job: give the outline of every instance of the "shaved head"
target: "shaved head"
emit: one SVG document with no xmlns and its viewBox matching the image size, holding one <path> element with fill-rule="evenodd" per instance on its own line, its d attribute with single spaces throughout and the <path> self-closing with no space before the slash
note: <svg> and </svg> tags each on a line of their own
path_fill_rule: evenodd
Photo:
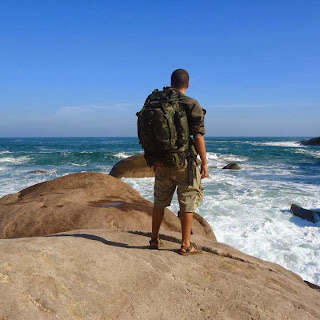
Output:
<svg viewBox="0 0 320 320">
<path fill-rule="evenodd" d="M 178 69 L 174 71 L 171 76 L 171 87 L 177 89 L 184 89 L 188 88 L 189 84 L 189 75 L 187 71 L 183 69 Z"/>
</svg>

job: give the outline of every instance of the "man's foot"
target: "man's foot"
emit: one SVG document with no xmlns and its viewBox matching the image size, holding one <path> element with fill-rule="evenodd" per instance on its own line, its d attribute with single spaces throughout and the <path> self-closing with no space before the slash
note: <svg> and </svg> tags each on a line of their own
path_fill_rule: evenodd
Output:
<svg viewBox="0 0 320 320">
<path fill-rule="evenodd" d="M 188 255 L 201 254 L 202 252 L 202 250 L 198 248 L 197 247 L 196 245 L 191 243 L 190 246 L 187 246 L 181 245 L 181 250 L 180 248 L 179 254 L 184 255 Z"/>
<path fill-rule="evenodd" d="M 149 242 L 150 245 L 149 246 L 150 249 L 154 249 L 156 250 L 162 247 L 163 246 L 163 242 L 158 238 L 156 239 L 151 239 Z"/>
</svg>

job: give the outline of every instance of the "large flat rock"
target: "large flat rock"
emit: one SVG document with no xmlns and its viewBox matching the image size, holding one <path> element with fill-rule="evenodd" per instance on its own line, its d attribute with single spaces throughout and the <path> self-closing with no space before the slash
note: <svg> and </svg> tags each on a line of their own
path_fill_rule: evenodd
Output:
<svg viewBox="0 0 320 320">
<path fill-rule="evenodd" d="M 149 235 L 142 232 L 95 230 L 74 231 L 54 236 L 0 240 L 0 319 L 21 320 L 59 319 L 64 320 L 85 319 L 89 320 L 116 319 L 162 319 L 179 320 L 183 319 L 252 320 L 270 319 L 311 320 L 320 319 L 320 293 L 306 285 L 299 276 L 275 264 L 251 257 L 223 244 L 200 237 L 192 237 L 195 242 L 205 248 L 206 253 L 188 257 L 177 255 L 179 233 L 165 232 L 165 249 L 156 251 L 147 249 Z"/>
<path fill-rule="evenodd" d="M 136 230 L 145 231 L 151 230 L 152 203 L 142 198 L 138 192 L 124 182 L 107 174 L 91 172 L 84 172 L 67 175 L 53 180 L 34 185 L 15 194 L 9 195 L 0 199 L 0 238 L 7 238 L 41 236 L 59 232 L 82 229 Z M 214 233 L 208 223 L 200 215 L 195 215 L 193 226 L 193 234 L 207 237 L 211 239 L 215 239 Z M 181 231 L 180 219 L 173 213 L 166 208 L 162 230 Z"/>
</svg>

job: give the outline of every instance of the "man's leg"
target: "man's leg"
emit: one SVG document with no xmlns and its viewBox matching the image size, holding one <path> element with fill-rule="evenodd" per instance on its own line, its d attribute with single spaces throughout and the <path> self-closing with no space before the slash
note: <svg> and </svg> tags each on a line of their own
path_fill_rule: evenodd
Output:
<svg viewBox="0 0 320 320">
<path fill-rule="evenodd" d="M 181 221 L 182 241 L 181 253 L 186 252 L 192 253 L 193 252 L 200 252 L 195 246 L 191 246 L 190 239 L 191 235 L 192 225 L 193 213 L 198 206 L 203 195 L 202 191 L 201 180 L 199 169 L 196 167 L 195 163 L 192 163 L 194 167 L 189 172 L 189 166 L 184 167 L 177 176 L 178 192 L 178 197 L 180 209 L 180 213 L 179 216 Z M 190 182 L 189 175 L 193 173 L 192 184 Z M 187 250 L 184 248 L 190 248 Z"/>
<path fill-rule="evenodd" d="M 151 240 L 156 240 L 157 238 L 158 240 L 160 227 L 164 216 L 164 208 L 155 208 L 154 206 L 153 210 L 152 219 L 152 235 Z"/>
<path fill-rule="evenodd" d="M 181 212 L 180 210 L 179 215 L 181 223 L 182 237 L 182 246 L 189 247 L 190 247 L 190 242 L 191 232 L 192 226 L 193 212 Z M 190 252 L 193 252 L 197 249 L 193 248 L 192 248 Z M 182 248 L 182 252 L 186 252 L 186 250 Z"/>
<path fill-rule="evenodd" d="M 152 218 L 152 234 L 151 241 L 154 242 L 159 239 L 159 232 L 162 221 L 163 220 L 165 207 L 169 206 L 171 202 L 176 186 L 175 181 L 171 179 L 171 172 L 172 168 L 168 167 L 156 167 L 155 174 L 154 199 L 154 204 Z"/>
</svg>

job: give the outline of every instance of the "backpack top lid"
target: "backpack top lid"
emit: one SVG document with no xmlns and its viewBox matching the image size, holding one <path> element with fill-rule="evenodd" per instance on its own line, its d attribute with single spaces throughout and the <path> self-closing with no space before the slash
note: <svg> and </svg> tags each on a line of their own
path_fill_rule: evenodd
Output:
<svg viewBox="0 0 320 320">
<path fill-rule="evenodd" d="M 149 103 L 154 104 L 158 101 L 159 102 L 178 103 L 179 103 L 179 92 L 170 87 L 166 86 L 168 87 L 163 87 L 163 90 L 159 91 L 161 90 L 156 89 L 148 96 L 144 105 L 151 104 Z"/>
</svg>

